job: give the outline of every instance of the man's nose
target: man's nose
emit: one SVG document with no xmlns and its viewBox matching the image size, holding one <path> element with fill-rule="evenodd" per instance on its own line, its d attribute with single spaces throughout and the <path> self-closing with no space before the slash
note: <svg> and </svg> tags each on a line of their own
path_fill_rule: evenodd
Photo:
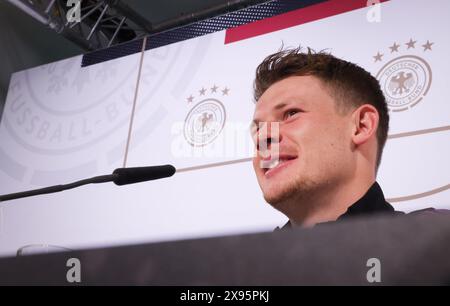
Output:
<svg viewBox="0 0 450 306">
<path fill-rule="evenodd" d="M 270 122 L 268 123 L 264 123 L 260 125 L 257 137 L 257 150 L 263 152 L 270 150 L 275 146 L 277 146 L 281 140 L 281 136 L 279 126 L 279 122 Z"/>
</svg>

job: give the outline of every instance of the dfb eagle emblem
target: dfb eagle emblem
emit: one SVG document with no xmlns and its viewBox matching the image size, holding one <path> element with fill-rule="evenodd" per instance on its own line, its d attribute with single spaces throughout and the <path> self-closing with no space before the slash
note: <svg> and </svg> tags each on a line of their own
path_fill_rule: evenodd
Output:
<svg viewBox="0 0 450 306">
<path fill-rule="evenodd" d="M 408 93 L 411 87 L 413 87 L 415 83 L 415 81 L 412 73 L 406 73 L 406 75 L 404 71 L 401 71 L 391 78 L 389 82 L 388 87 L 389 91 L 394 95 L 403 94 L 404 92 Z"/>
</svg>

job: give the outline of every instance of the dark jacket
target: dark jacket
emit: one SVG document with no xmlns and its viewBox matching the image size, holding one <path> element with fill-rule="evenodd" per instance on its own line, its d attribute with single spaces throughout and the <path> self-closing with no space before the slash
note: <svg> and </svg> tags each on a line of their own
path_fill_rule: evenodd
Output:
<svg viewBox="0 0 450 306">
<path fill-rule="evenodd" d="M 404 215 L 404 212 L 396 211 L 391 204 L 386 201 L 383 193 L 381 188 L 377 182 L 374 182 L 373 184 L 365 194 L 365 195 L 349 207 L 345 213 L 338 217 L 336 221 L 330 221 L 334 222 L 350 218 L 377 214 L 394 215 Z M 281 229 L 285 229 L 292 227 L 289 220 Z M 417 212 L 432 210 L 435 210 L 431 208 L 426 209 Z M 275 230 L 280 229 L 278 226 Z M 325 222 L 326 224 L 331 223 L 329 222 Z"/>
</svg>

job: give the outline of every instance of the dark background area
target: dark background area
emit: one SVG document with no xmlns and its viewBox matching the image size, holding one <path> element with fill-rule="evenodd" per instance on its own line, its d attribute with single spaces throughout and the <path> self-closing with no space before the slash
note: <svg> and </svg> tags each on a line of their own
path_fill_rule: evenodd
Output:
<svg viewBox="0 0 450 306">
<path fill-rule="evenodd" d="M 66 58 L 85 53 L 86 51 L 64 37 L 60 35 L 45 25 L 37 21 L 5 0 L 0 0 L 0 77 L 0 116 L 2 113 L 8 90 L 11 74 L 18 71 L 60 60 Z M 215 6 L 228 3 L 230 1 L 222 0 L 166 0 L 162 1 L 134 0 L 129 0 L 125 2 L 134 10 L 150 22 L 157 25 L 166 22 L 182 17 L 188 16 L 200 11 L 215 7 Z"/>
</svg>

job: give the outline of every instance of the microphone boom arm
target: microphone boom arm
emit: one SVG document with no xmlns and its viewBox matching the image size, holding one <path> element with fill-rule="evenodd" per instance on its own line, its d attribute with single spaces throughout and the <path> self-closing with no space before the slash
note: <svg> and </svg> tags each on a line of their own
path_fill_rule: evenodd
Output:
<svg viewBox="0 0 450 306">
<path fill-rule="evenodd" d="M 56 185 L 38 189 L 31 190 L 9 194 L 1 195 L 0 198 L 0 202 L 27 197 L 44 194 L 55 193 L 85 185 L 95 183 L 103 183 L 113 181 L 119 176 L 116 174 L 111 174 L 109 175 L 96 176 L 88 179 L 81 180 L 74 182 L 60 185 Z"/>
<path fill-rule="evenodd" d="M 72 183 L 60 185 L 56 185 L 48 187 L 10 194 L 0 195 L 0 202 L 21 198 L 44 194 L 54 193 L 93 183 L 98 183 L 113 182 L 117 185 L 125 185 L 159 179 L 172 176 L 176 171 L 175 167 L 171 165 L 158 165 L 160 166 L 137 167 L 115 169 L 113 173 L 109 175 L 96 176 L 91 178 L 77 181 Z"/>
</svg>

